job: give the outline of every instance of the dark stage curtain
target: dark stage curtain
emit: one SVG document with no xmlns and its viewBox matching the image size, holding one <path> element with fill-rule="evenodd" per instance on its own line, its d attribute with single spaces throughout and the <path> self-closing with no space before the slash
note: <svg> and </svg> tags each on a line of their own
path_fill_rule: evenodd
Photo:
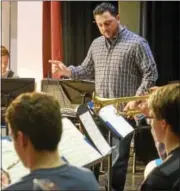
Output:
<svg viewBox="0 0 180 191">
<path fill-rule="evenodd" d="M 180 2 L 165 2 L 160 1 L 156 2 L 156 1 L 151 2 L 141 2 L 141 20 L 140 29 L 141 35 L 145 37 L 148 41 L 150 45 L 154 55 L 156 61 L 159 74 L 159 78 L 156 85 L 162 85 L 166 84 L 170 81 L 179 80 L 180 78 L 180 71 L 179 50 L 179 46 L 180 42 L 179 37 L 180 37 L 179 24 L 179 18 Z"/>
</svg>

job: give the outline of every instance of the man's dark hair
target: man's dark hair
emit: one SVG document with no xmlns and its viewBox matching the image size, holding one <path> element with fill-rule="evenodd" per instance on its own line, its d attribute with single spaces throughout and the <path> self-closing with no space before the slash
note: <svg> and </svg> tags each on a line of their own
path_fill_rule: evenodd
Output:
<svg viewBox="0 0 180 191">
<path fill-rule="evenodd" d="M 176 135 L 179 136 L 180 136 L 180 84 L 171 84 L 169 85 L 163 86 L 157 89 L 150 97 L 148 101 L 149 108 L 150 108 L 155 116 L 156 119 L 160 120 L 164 119 L 171 127 L 172 132 Z"/>
<path fill-rule="evenodd" d="M 59 102 L 52 96 L 45 93 L 38 93 L 34 92 L 32 93 L 26 93 L 22 94 L 15 99 L 9 106 L 6 111 L 5 117 L 6 121 L 10 128 L 15 139 L 18 131 L 20 131 L 29 138 L 34 147 L 38 151 L 54 151 L 56 150 L 61 137 L 62 131 L 62 126 L 60 108 Z"/>
<path fill-rule="evenodd" d="M 118 11 L 116 7 L 110 3 L 105 2 L 103 3 L 102 3 L 96 6 L 96 7 L 93 11 L 94 18 L 96 15 L 100 15 L 104 13 L 105 12 L 109 12 L 112 14 L 110 15 L 117 16 L 118 15 Z"/>
</svg>

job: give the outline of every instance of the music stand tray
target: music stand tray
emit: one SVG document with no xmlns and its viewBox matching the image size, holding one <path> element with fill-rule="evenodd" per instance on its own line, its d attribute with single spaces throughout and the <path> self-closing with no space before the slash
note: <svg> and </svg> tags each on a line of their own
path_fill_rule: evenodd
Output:
<svg viewBox="0 0 180 191">
<path fill-rule="evenodd" d="M 57 84 L 57 80 L 58 81 L 58 85 L 61 86 L 62 89 L 66 96 L 72 104 L 84 104 L 86 100 L 87 97 L 90 97 L 95 89 L 95 83 L 92 81 L 86 80 L 82 80 L 64 79 L 60 80 L 52 79 L 43 79 L 42 84 L 42 89 L 44 85 L 52 84 L 53 83 Z"/>
<path fill-rule="evenodd" d="M 1 108 L 4 107 L 6 108 L 12 100 L 16 98 L 19 95 L 26 92 L 33 92 L 35 88 L 35 79 L 33 78 L 11 78 L 3 79 L 2 77 L 1 82 Z"/>
<path fill-rule="evenodd" d="M 33 78 L 2 78 L 1 81 L 1 125 L 5 125 L 4 112 L 5 114 L 6 109 L 13 99 L 14 99 L 19 95 L 26 92 L 30 92 L 34 91 L 35 87 L 35 79 Z M 8 135 L 8 128 L 6 128 L 6 132 Z"/>
</svg>

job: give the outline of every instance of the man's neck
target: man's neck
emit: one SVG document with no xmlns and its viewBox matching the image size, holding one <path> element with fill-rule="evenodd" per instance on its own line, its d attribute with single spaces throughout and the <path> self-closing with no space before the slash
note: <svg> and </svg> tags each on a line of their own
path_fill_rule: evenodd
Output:
<svg viewBox="0 0 180 191">
<path fill-rule="evenodd" d="M 180 137 L 174 136 L 170 136 L 172 137 L 168 137 L 168 138 L 165 142 L 165 146 L 167 154 L 168 154 L 175 149 L 179 147 L 180 147 Z"/>
<path fill-rule="evenodd" d="M 113 37 L 109 39 L 105 39 L 111 44 L 116 41 L 118 37 L 123 29 L 123 27 L 119 24 L 115 33 Z"/>
<path fill-rule="evenodd" d="M 122 29 L 122 26 L 119 24 L 113 37 L 110 39 L 108 40 L 113 40 L 117 38 Z"/>
<path fill-rule="evenodd" d="M 51 152 L 47 153 L 48 152 L 44 153 L 40 153 L 37 155 L 33 157 L 33 161 L 29 168 L 30 168 L 30 171 L 33 171 L 38 169 L 42 169 L 55 168 L 60 166 L 64 164 L 65 164 L 61 159 L 58 153 L 59 152 L 55 152 L 49 153 Z"/>
</svg>

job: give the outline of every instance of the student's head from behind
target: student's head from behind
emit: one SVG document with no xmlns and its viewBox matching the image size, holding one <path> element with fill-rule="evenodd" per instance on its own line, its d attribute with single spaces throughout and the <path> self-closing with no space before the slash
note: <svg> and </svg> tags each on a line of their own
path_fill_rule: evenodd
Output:
<svg viewBox="0 0 180 191">
<path fill-rule="evenodd" d="M 1 45 L 1 72 L 2 74 L 6 72 L 8 66 L 9 58 L 9 51 L 6 49 L 7 48 Z"/>
<path fill-rule="evenodd" d="M 148 101 L 148 106 L 150 110 L 150 114 L 152 131 L 155 136 L 155 139 L 160 142 L 165 142 L 171 136 L 179 137 L 180 139 L 180 84 L 173 84 L 169 85 L 163 86 L 157 89 L 150 97 Z"/>
<path fill-rule="evenodd" d="M 118 30 L 119 26 L 120 19 L 119 18 L 118 11 L 116 7 L 110 3 L 106 3 L 106 2 L 98 5 L 93 11 L 94 18 L 97 25 L 99 29 L 101 34 L 106 38 L 109 39 L 113 38 L 116 34 Z"/>
<path fill-rule="evenodd" d="M 29 161 L 30 155 L 38 153 L 51 153 L 57 151 L 57 147 L 61 137 L 62 131 L 62 124 L 61 120 L 60 107 L 58 102 L 53 96 L 43 93 L 37 93 L 26 93 L 19 96 L 11 103 L 7 109 L 6 114 L 6 119 L 10 133 L 12 137 L 14 144 L 15 149 L 19 157 L 23 163 L 26 167 L 30 167 L 30 163 Z"/>
</svg>

